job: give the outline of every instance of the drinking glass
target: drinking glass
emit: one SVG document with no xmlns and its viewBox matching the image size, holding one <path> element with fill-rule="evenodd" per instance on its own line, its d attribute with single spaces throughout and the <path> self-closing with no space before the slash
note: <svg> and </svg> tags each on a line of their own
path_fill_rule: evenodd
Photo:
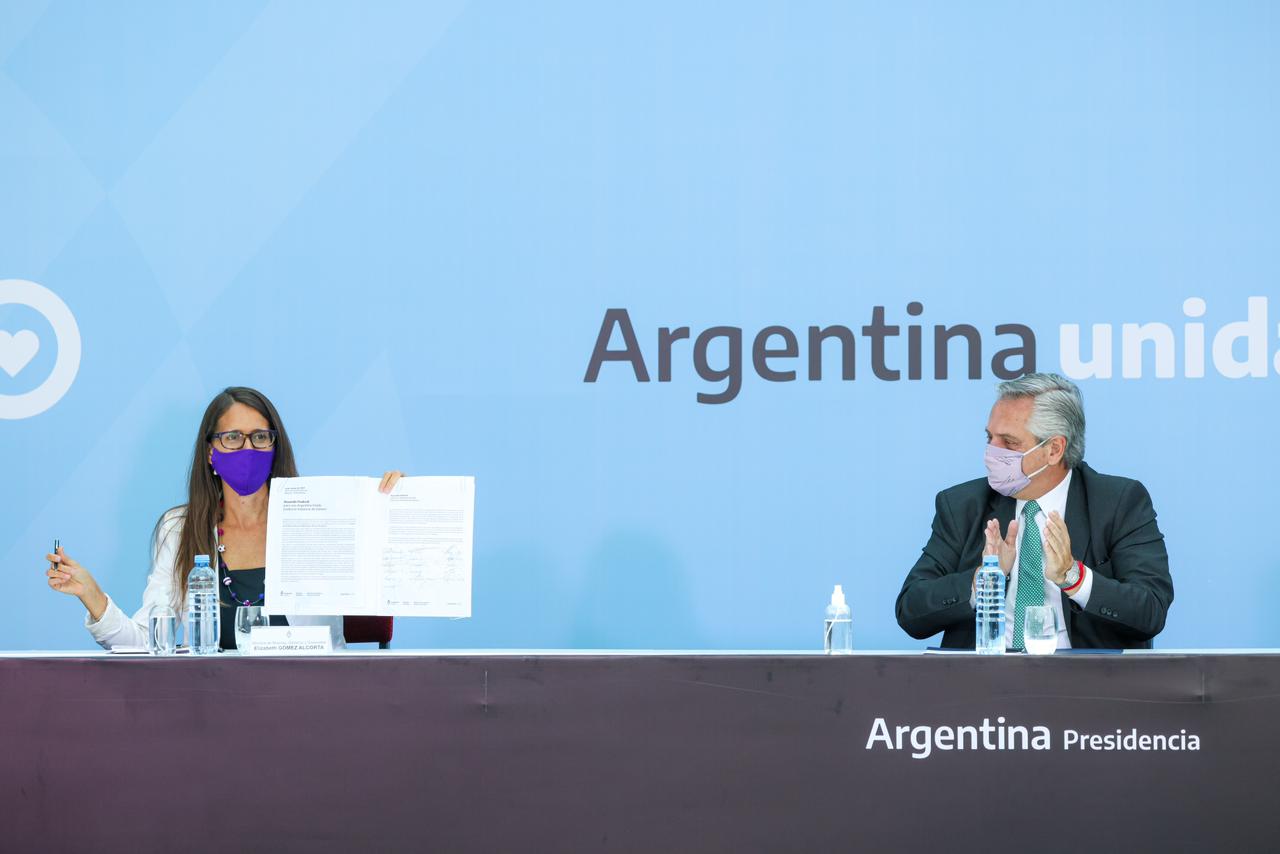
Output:
<svg viewBox="0 0 1280 854">
<path fill-rule="evenodd" d="M 1052 654 L 1057 646 L 1058 630 L 1055 611 L 1052 606 L 1027 606 L 1024 612 L 1024 637 L 1026 653 L 1038 655 Z"/>
<path fill-rule="evenodd" d="M 238 606 L 235 613 L 235 635 L 238 652 L 245 655 L 252 653 L 251 631 L 254 626 L 270 626 L 270 619 L 268 615 L 264 614 L 261 606 Z"/>
<path fill-rule="evenodd" d="M 162 604 L 153 607 L 149 613 L 148 650 L 153 655 L 174 655 L 176 648 L 177 624 L 177 618 L 173 609 L 166 605 Z"/>
</svg>

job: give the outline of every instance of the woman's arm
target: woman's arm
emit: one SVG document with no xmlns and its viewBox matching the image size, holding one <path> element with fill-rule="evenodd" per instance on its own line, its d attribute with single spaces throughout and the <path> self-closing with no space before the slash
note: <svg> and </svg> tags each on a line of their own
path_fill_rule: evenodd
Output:
<svg viewBox="0 0 1280 854">
<path fill-rule="evenodd" d="M 47 572 L 49 586 L 56 591 L 78 597 L 94 621 L 100 620 L 108 606 L 109 599 L 103 592 L 90 572 L 59 547 L 56 552 L 45 556 L 51 565 Z"/>
<path fill-rule="evenodd" d="M 105 649 L 121 646 L 146 646 L 148 638 L 148 618 L 153 608 L 159 605 L 173 607 L 180 623 L 182 619 L 174 588 L 174 564 L 184 516 L 180 509 L 166 513 L 159 526 L 152 554 L 152 565 L 144 592 L 142 606 L 131 618 L 99 587 L 90 572 L 67 555 L 61 553 L 58 570 L 50 570 L 50 586 L 59 591 L 78 596 L 86 608 L 85 626 L 97 643 Z"/>
<path fill-rule="evenodd" d="M 115 646 L 140 646 L 146 643 L 146 626 L 137 626 L 124 615 L 116 604 L 103 592 L 90 571 L 60 548 L 57 554 L 47 556 L 54 566 L 47 571 L 50 587 L 54 590 L 78 597 L 86 610 L 85 624 L 96 641 L 104 648 L 109 649 Z"/>
</svg>

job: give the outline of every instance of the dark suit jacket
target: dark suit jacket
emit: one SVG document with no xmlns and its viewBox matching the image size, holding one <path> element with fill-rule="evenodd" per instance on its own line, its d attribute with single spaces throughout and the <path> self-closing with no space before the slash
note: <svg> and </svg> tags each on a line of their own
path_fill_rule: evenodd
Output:
<svg viewBox="0 0 1280 854">
<path fill-rule="evenodd" d="M 1084 610 L 1063 594 L 1062 607 L 1072 647 L 1119 648 L 1150 648 L 1152 638 L 1162 630 L 1174 594 L 1165 545 L 1147 489 L 1137 480 L 1100 474 L 1082 462 L 1074 471 L 1068 493 L 1065 517 L 1074 558 L 1083 562 L 1095 575 L 1087 606 Z M 912 638 L 923 639 L 943 631 L 943 648 L 975 648 L 975 614 L 970 602 L 972 579 L 982 560 L 985 522 L 996 517 L 1004 533 L 1015 513 L 1016 500 L 997 494 L 982 477 L 938 493 L 931 537 L 907 577 L 895 604 L 898 623 Z"/>
</svg>

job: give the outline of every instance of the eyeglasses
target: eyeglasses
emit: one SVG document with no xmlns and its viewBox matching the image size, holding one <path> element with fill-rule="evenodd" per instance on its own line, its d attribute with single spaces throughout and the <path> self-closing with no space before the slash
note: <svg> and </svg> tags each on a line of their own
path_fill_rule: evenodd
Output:
<svg viewBox="0 0 1280 854">
<path fill-rule="evenodd" d="M 270 429 L 253 431 L 247 434 L 238 430 L 227 431 L 209 434 L 208 440 L 217 442 L 222 449 L 228 451 L 235 451 L 244 448 L 246 437 L 254 449 L 264 450 L 272 447 L 276 441 L 277 431 Z"/>
</svg>

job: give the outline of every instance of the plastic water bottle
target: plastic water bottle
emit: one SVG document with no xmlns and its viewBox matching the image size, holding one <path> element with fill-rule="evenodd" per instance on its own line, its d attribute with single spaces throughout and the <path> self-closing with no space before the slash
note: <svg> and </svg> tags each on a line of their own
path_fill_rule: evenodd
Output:
<svg viewBox="0 0 1280 854">
<path fill-rule="evenodd" d="M 1006 582 L 1004 574 L 1000 569 L 998 555 L 984 556 L 982 568 L 977 573 L 975 588 L 976 653 L 1002 655 L 1005 651 L 1005 604 Z"/>
<path fill-rule="evenodd" d="M 846 602 L 841 584 L 834 587 L 830 603 L 826 610 L 824 625 L 824 653 L 829 654 L 851 654 L 853 650 L 851 622 L 851 611 Z"/>
<path fill-rule="evenodd" d="M 148 645 L 151 655 L 173 655 L 176 649 L 176 629 L 177 621 L 175 611 L 166 604 L 160 604 L 153 607 L 149 614 L 149 622 Z"/>
<path fill-rule="evenodd" d="M 219 607 L 216 575 L 210 566 L 209 555 L 196 555 L 195 564 L 188 577 L 186 604 L 187 641 L 192 654 L 212 654 L 217 652 L 219 647 Z"/>
</svg>

